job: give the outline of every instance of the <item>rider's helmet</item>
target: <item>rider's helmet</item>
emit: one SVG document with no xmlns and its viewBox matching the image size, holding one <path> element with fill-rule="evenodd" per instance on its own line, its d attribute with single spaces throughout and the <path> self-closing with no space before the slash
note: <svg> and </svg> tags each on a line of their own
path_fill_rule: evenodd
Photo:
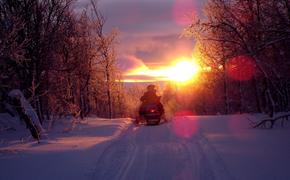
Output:
<svg viewBox="0 0 290 180">
<path fill-rule="evenodd" d="M 155 85 L 151 84 L 147 86 L 147 90 L 150 91 L 156 90 L 155 89 Z"/>
</svg>

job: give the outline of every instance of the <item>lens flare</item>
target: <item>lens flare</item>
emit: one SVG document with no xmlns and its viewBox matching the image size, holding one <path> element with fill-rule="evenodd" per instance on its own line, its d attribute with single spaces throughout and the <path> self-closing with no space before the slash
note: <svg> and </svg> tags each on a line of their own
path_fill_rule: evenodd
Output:
<svg viewBox="0 0 290 180">
<path fill-rule="evenodd" d="M 177 117 L 174 118 L 172 122 L 172 129 L 176 136 L 180 137 L 181 138 L 187 138 L 185 139 L 191 138 L 197 133 L 198 129 L 198 125 L 197 121 L 192 118 L 192 117 L 189 119 L 185 117 L 181 116 Z"/>
<path fill-rule="evenodd" d="M 246 81 L 252 79 L 256 71 L 254 61 L 252 57 L 244 55 L 242 55 L 240 56 L 234 57 L 234 58 L 228 61 L 227 65 L 227 69 L 226 69 L 228 76 L 232 78 L 233 79 L 241 81 Z"/>
<path fill-rule="evenodd" d="M 229 133 L 230 131 L 231 135 L 237 139 L 244 140 L 250 137 L 248 133 L 245 133 L 245 129 L 248 129 L 249 126 L 248 121 L 245 117 L 245 116 L 238 114 L 230 116 L 229 115 L 228 125 Z M 255 118 L 253 115 L 251 118 Z"/>
<path fill-rule="evenodd" d="M 192 111 L 188 110 L 184 110 L 176 112 L 174 118 L 172 122 L 172 129 L 176 136 L 180 137 L 181 138 L 185 138 L 187 139 L 192 137 L 197 133 L 198 129 L 198 124 L 193 115 L 195 114 Z M 185 117 L 187 116 L 190 116 L 190 118 Z"/>
</svg>

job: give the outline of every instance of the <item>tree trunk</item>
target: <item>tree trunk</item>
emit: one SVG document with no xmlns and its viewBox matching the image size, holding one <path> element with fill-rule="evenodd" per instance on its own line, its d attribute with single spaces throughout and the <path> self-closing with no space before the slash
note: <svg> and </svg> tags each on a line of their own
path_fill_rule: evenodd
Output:
<svg viewBox="0 0 290 180">
<path fill-rule="evenodd" d="M 253 81 L 254 90 L 255 94 L 256 102 L 256 106 L 259 113 L 263 112 L 262 111 L 261 105 L 259 97 L 258 88 L 256 76 L 254 76 Z"/>
<path fill-rule="evenodd" d="M 224 102 L 225 110 L 225 114 L 228 114 L 229 112 L 229 105 L 228 90 L 227 78 L 226 71 L 226 66 L 224 62 L 223 68 L 224 66 L 223 77 L 224 93 Z"/>
<path fill-rule="evenodd" d="M 105 72 L 106 70 L 107 90 L 108 106 L 108 116 L 111 120 L 112 116 L 112 103 L 111 90 L 111 86 L 110 82 L 111 84 L 110 71 L 110 62 L 109 62 L 110 60 L 107 53 L 109 52 L 106 52 L 108 51 L 104 52 L 105 53 L 106 63 Z"/>
</svg>

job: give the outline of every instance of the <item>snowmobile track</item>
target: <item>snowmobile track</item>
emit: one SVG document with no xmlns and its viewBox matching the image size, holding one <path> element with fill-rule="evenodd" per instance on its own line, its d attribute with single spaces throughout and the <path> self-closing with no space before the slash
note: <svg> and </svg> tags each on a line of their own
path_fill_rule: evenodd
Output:
<svg viewBox="0 0 290 180">
<path fill-rule="evenodd" d="M 137 150 L 136 149 L 136 145 L 134 141 L 134 135 L 132 136 L 127 132 L 131 131 L 132 127 L 133 126 L 131 126 L 115 140 L 105 149 L 97 162 L 97 163 L 93 177 L 94 180 L 108 180 L 121 179 L 125 176 L 129 169 L 128 164 L 132 164 L 131 163 L 134 159 L 136 155 Z M 119 158 L 114 158 L 117 157 Z"/>
<path fill-rule="evenodd" d="M 201 154 L 203 155 L 206 160 L 209 164 L 208 165 L 213 172 L 215 180 L 234 180 L 235 178 L 231 175 L 222 159 L 218 154 L 216 150 L 213 145 L 209 143 L 209 142 L 202 132 L 202 129 L 199 134 L 198 132 L 197 139 L 197 141 L 200 153 Z"/>
<path fill-rule="evenodd" d="M 132 125 L 118 137 L 104 150 L 97 163 L 93 177 L 94 180 L 132 180 L 136 179 L 143 180 L 175 179 L 184 180 L 188 180 L 192 179 L 197 180 L 233 180 L 223 162 L 212 145 L 207 140 L 205 136 L 203 135 L 202 130 L 198 132 L 191 138 L 185 138 L 179 137 L 173 132 L 170 124 L 165 124 L 159 126 L 139 127 Z"/>
</svg>

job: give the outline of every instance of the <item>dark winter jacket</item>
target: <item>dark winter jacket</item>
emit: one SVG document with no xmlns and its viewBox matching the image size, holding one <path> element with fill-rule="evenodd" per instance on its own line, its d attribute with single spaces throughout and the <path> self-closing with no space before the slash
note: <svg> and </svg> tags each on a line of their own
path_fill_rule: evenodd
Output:
<svg viewBox="0 0 290 180">
<path fill-rule="evenodd" d="M 144 93 L 144 94 L 140 99 L 140 100 L 142 103 L 143 104 L 158 103 L 160 102 L 160 96 L 157 96 L 156 94 L 156 90 L 152 91 L 148 91 Z"/>
</svg>

